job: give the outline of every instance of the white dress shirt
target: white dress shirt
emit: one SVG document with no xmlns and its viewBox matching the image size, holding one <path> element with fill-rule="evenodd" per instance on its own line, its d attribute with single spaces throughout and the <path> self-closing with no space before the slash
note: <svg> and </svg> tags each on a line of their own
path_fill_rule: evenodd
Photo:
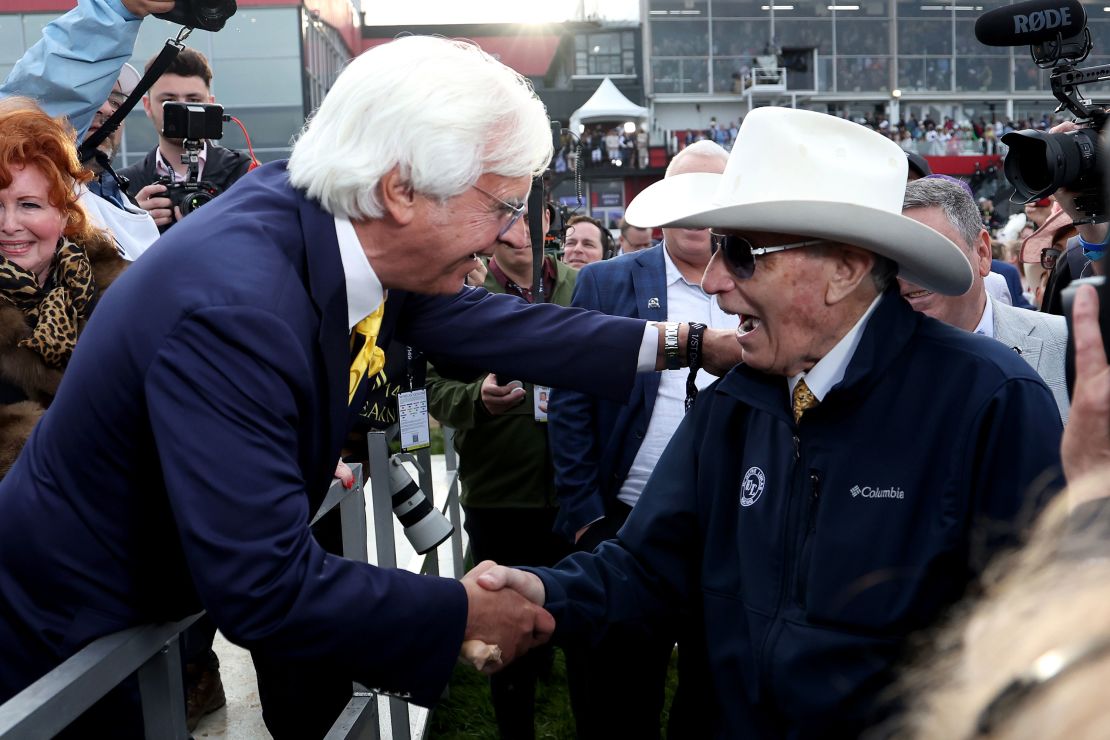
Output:
<svg viewBox="0 0 1110 740">
<path fill-rule="evenodd" d="M 867 322 L 882 298 L 881 293 L 873 302 L 852 328 L 831 350 L 808 371 L 788 378 L 788 398 L 792 398 L 794 389 L 804 377 L 807 386 L 818 401 L 823 401 L 828 392 L 841 381 L 862 337 L 862 334 Z"/>
<path fill-rule="evenodd" d="M 659 387 L 648 428 L 618 495 L 618 499 L 629 506 L 635 505 L 651 472 L 685 413 L 686 381 L 690 370 L 684 369 L 661 371 Z M 664 255 L 668 321 L 698 322 L 714 329 L 736 329 L 740 317 L 727 314 L 720 308 L 715 297 L 705 293 L 699 284 L 688 282 L 673 262 L 664 246 Z M 718 379 L 704 370 L 699 370 L 695 382 L 700 391 Z M 653 328 L 654 342 L 653 347 L 657 347 L 657 333 Z M 653 353 L 652 368 L 655 357 Z"/>
</svg>

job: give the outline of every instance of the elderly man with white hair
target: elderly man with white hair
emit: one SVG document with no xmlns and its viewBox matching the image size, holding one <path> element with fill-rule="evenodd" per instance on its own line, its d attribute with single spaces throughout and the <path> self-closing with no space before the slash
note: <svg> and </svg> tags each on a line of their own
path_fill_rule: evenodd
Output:
<svg viewBox="0 0 1110 740">
<path fill-rule="evenodd" d="M 369 566 L 331 555 L 308 526 L 328 487 L 348 428 L 383 363 L 383 350 L 392 337 L 463 367 L 491 369 L 499 375 L 626 398 L 637 369 L 652 369 L 684 351 L 685 327 L 656 326 L 461 288 L 465 277 L 519 219 L 532 179 L 546 167 L 553 152 L 546 112 L 527 81 L 469 43 L 411 36 L 377 47 L 354 60 L 340 76 L 294 148 L 292 159 L 256 169 L 205 209 L 205 216 L 180 223 L 112 289 L 87 327 L 53 404 L 0 489 L 0 703 L 95 638 L 133 625 L 176 619 L 205 608 L 227 638 L 253 650 L 267 725 L 275 738 L 320 738 L 345 705 L 354 680 L 432 704 L 445 686 L 465 638 L 499 645 L 506 661 L 551 633 L 551 616 L 512 593 L 482 590 L 471 574 L 461 582 Z M 127 691 L 86 734 L 141 735 Z"/>
<path fill-rule="evenodd" d="M 1060 424 L 1052 394 L 1025 361 L 996 341 L 951 327 L 914 311 L 901 297 L 895 274 L 936 293 L 960 294 L 970 287 L 972 274 L 965 254 L 943 235 L 901 214 L 907 162 L 895 143 L 850 122 L 813 112 L 767 107 L 749 113 L 723 175 L 691 174 L 666 179 L 642 192 L 627 210 L 630 221 L 714 229 L 716 249 L 702 286 L 741 321 L 736 336 L 745 361 L 701 395 L 674 435 L 619 535 L 591 553 L 576 553 L 553 569 L 514 570 L 498 566 L 478 578 L 483 588 L 513 587 L 553 613 L 558 641 L 597 640 L 612 626 L 681 616 L 679 686 L 671 717 L 673 736 L 733 738 L 855 737 L 891 710 L 883 701 L 908 634 L 929 624 L 961 595 L 990 555 L 1014 540 L 1033 484 L 1059 465 Z"/>
</svg>

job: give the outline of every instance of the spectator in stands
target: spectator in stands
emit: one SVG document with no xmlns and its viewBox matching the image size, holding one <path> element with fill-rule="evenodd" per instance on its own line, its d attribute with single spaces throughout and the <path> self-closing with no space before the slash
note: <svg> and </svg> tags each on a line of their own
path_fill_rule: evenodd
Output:
<svg viewBox="0 0 1110 740">
<path fill-rule="evenodd" d="M 163 105 L 168 102 L 189 103 L 215 103 L 215 96 L 211 94 L 212 71 L 205 56 L 195 49 L 183 48 L 143 98 L 143 106 L 158 136 L 158 144 L 142 161 L 123 169 L 120 173 L 130 180 L 130 188 L 140 206 L 149 212 L 160 230 L 164 231 L 184 216 L 165 194 L 167 189 L 165 182 L 185 182 L 190 170 L 184 158 L 183 140 L 167 138 L 163 133 Z M 221 194 L 251 168 L 251 158 L 244 153 L 222 147 L 212 141 L 203 141 L 199 156 L 198 179 L 213 185 Z M 147 61 L 146 70 L 150 70 L 158 55 Z"/>
<path fill-rule="evenodd" d="M 276 739 L 323 737 L 351 696 L 352 681 L 398 692 L 423 705 L 439 699 L 465 638 L 500 645 L 506 662 L 550 634 L 550 616 L 517 598 L 476 585 L 485 564 L 460 582 L 360 564 L 330 554 L 307 524 L 328 489 L 347 430 L 393 338 L 462 367 L 485 367 L 500 375 L 627 399 L 636 370 L 662 367 L 673 343 L 667 328 L 462 289 L 463 279 L 523 213 L 522 199 L 553 156 L 548 115 L 526 80 L 469 43 L 414 35 L 376 46 L 345 67 L 285 162 L 268 164 L 237 185 L 237 195 L 207 205 L 205 218 L 183 220 L 100 302 L 67 369 L 67 380 L 0 488 L 0 703 L 95 639 L 143 623 L 177 619 L 205 607 L 227 638 L 252 650 L 266 725 Z M 80 731 L 96 737 L 108 726 L 117 738 L 142 733 L 132 694 L 124 690 L 99 703 Z M 726 345 L 727 332 L 706 335 L 707 361 L 719 371 L 738 360 Z M 690 329 L 678 330 L 681 358 Z"/>
<path fill-rule="evenodd" d="M 551 435 L 560 508 L 557 530 L 581 551 L 588 552 L 617 533 L 638 500 L 646 482 L 684 414 L 684 401 L 688 393 L 687 372 L 670 368 L 659 375 L 640 376 L 632 402 L 623 406 L 570 390 L 556 389 L 551 409 Z M 666 673 L 675 640 L 674 624 L 656 634 L 646 634 L 637 626 L 614 630 L 598 644 L 567 649 L 567 668 L 578 738 L 658 737 Z M 609 314 L 658 321 L 686 321 L 733 332 L 738 323 L 735 317 L 724 314 L 714 298 L 703 291 L 700 280 L 710 259 L 709 232 L 704 229 L 665 228 L 663 244 L 622 259 L 585 267 L 580 274 L 572 305 Z M 708 140 L 689 145 L 672 160 L 666 172 L 667 179 L 691 173 L 721 173 L 729 156 L 722 147 Z M 699 370 L 696 387 L 704 388 L 716 378 Z"/>
<path fill-rule="evenodd" d="M 436 419 L 456 429 L 455 445 L 460 455 L 461 498 L 473 562 L 491 560 L 505 564 L 542 566 L 555 565 L 570 549 L 552 530 L 558 508 L 548 442 L 546 403 L 538 397 L 549 389 L 490 373 L 470 383 L 447 379 L 431 368 L 428 374 L 429 410 Z M 534 707 L 537 678 L 553 657 L 550 646 L 535 650 L 490 678 L 491 695 L 501 739 L 512 740 L 535 737 Z M 512 294 L 530 303 L 535 301 L 532 286 L 532 249 L 528 242 L 527 218 L 523 218 L 499 239 L 494 249 L 484 287 L 491 292 Z M 551 257 L 544 257 L 545 299 L 557 305 L 570 305 L 577 271 Z M 550 223 L 545 210 L 545 234 Z"/>
<path fill-rule="evenodd" d="M 630 254 L 648 248 L 652 245 L 651 230 L 637 227 L 630 224 L 623 217 L 620 222 L 619 254 Z"/>
<path fill-rule="evenodd" d="M 963 249 L 973 268 L 972 288 L 962 295 L 951 296 L 933 292 L 900 278 L 901 293 L 914 309 L 963 330 L 994 338 L 1019 354 L 1042 378 L 1053 394 L 1063 423 L 1067 422 L 1069 404 L 1064 372 L 1064 363 L 1067 340 L 1066 321 L 1061 317 L 1020 310 L 989 297 L 982 280 L 991 272 L 990 238 L 979 217 L 975 203 L 963 188 L 949 180 L 927 178 L 907 184 L 903 205 L 903 214 L 933 229 Z"/>
<path fill-rule="evenodd" d="M 591 554 L 577 552 L 554 569 L 492 569 L 480 578 L 484 588 L 511 587 L 553 610 L 559 640 L 598 639 L 613 625 L 687 615 L 690 621 L 680 638 L 679 695 L 695 702 L 678 726 L 686 737 L 853 737 L 892 709 L 883 692 L 908 635 L 931 622 L 956 600 L 992 554 L 1016 540 L 1029 485 L 1059 464 L 1060 424 L 1052 395 L 1031 368 L 1001 343 L 957 330 L 914 312 L 899 296 L 895 273 L 930 290 L 959 295 L 971 285 L 972 275 L 962 250 L 938 233 L 900 214 L 906 171 L 897 145 L 857 125 L 810 111 L 763 107 L 750 113 L 719 182 L 643 192 L 628 208 L 628 218 L 709 225 L 721 234 L 702 283 L 727 311 L 739 314 L 743 362 L 700 398 L 674 436 L 619 536 Z M 796 142 L 836 139 L 839 150 L 809 148 L 800 157 Z"/>
<path fill-rule="evenodd" d="M 63 119 L 52 119 L 27 98 L 11 97 L 0 102 L 0 299 L 0 421 L 0 477 L 7 473 L 46 406 L 53 400 L 79 335 L 100 296 L 127 265 L 110 237 L 92 224 L 77 200 L 78 186 L 92 177 L 79 163 L 72 130 Z"/>
<path fill-rule="evenodd" d="M 175 6 L 172 0 L 87 0 L 43 28 L 43 36 L 17 62 L 0 88 L 0 98 L 22 94 L 36 100 L 50 116 L 66 116 L 81 140 L 96 130 L 126 98 L 138 82 L 138 75 L 132 67 L 123 63 L 131 54 L 142 18 L 151 13 L 166 13 Z M 106 159 L 114 154 L 121 134 L 118 130 L 98 147 L 107 157 L 102 161 L 91 160 L 88 165 L 98 178 L 81 187 L 81 201 L 95 226 L 103 229 L 115 239 L 118 248 L 127 259 L 134 260 L 158 238 L 157 228 L 148 215 L 124 195 L 110 172 L 104 177 Z"/>
<path fill-rule="evenodd" d="M 564 242 L 563 262 L 577 270 L 588 264 L 612 257 L 614 252 L 610 233 L 599 220 L 579 213 L 568 220 Z"/>
</svg>

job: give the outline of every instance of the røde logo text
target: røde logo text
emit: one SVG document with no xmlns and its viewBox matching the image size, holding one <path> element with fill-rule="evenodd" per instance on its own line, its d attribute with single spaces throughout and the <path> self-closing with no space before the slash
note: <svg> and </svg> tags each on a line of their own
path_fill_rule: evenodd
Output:
<svg viewBox="0 0 1110 740">
<path fill-rule="evenodd" d="M 1066 7 L 1058 9 L 1048 9 L 1041 11 L 1035 11 L 1028 14 L 1018 14 L 1013 16 L 1015 33 L 1033 33 L 1043 30 L 1061 27 L 1071 22 L 1071 9 Z"/>
</svg>

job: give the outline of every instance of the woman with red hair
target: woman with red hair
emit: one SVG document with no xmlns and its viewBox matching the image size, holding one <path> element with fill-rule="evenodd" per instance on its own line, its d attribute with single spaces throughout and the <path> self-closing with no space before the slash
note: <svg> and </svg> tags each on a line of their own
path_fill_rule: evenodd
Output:
<svg viewBox="0 0 1110 740">
<path fill-rule="evenodd" d="M 39 417 L 56 392 L 79 335 L 100 294 L 126 266 L 111 236 L 93 227 L 77 200 L 78 185 L 93 177 L 79 164 L 72 129 L 61 119 L 52 119 L 28 99 L 10 98 L 0 102 L 0 477 L 10 468 Z"/>
</svg>

